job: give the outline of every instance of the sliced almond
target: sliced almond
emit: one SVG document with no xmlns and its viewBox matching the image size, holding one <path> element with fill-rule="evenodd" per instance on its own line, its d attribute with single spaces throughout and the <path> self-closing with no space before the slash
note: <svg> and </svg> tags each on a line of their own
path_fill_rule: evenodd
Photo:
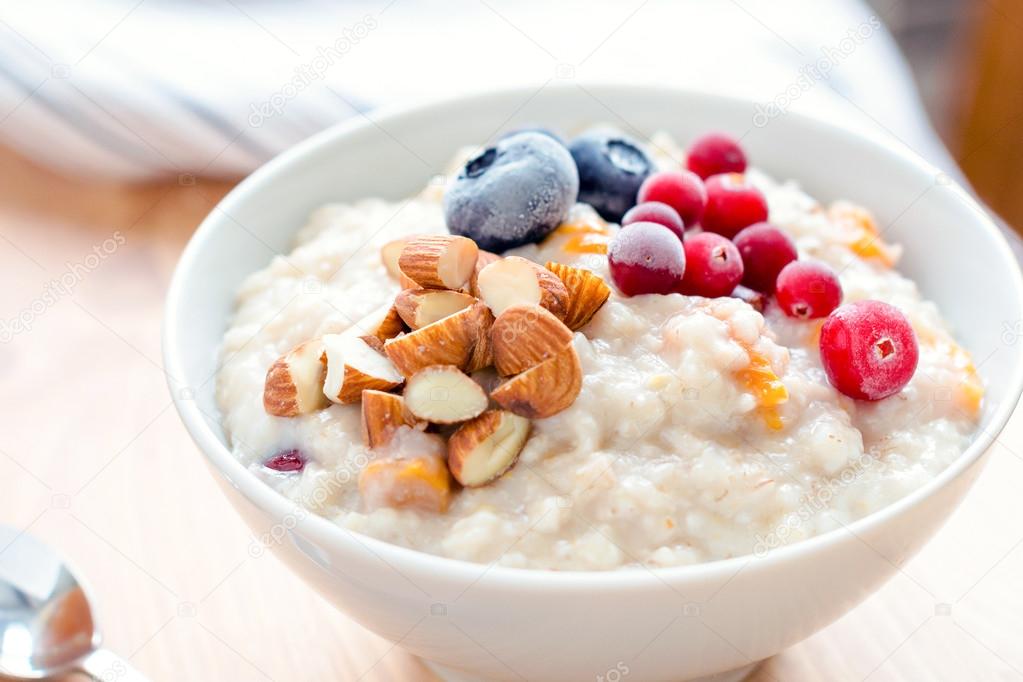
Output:
<svg viewBox="0 0 1023 682">
<path fill-rule="evenodd" d="M 460 368 L 467 367 L 481 333 L 489 329 L 490 313 L 482 303 L 477 303 L 438 321 L 386 342 L 384 348 L 386 354 L 405 377 L 409 377 L 425 367 L 433 365 L 453 365 Z"/>
<path fill-rule="evenodd" d="M 403 426 L 416 427 L 421 425 L 406 408 L 402 396 L 377 390 L 367 390 L 362 392 L 361 415 L 361 427 L 363 442 L 371 449 L 387 445 L 395 433 L 397 429 Z"/>
<path fill-rule="evenodd" d="M 327 361 L 327 372 L 322 392 L 333 402 L 345 404 L 357 402 L 364 390 L 373 389 L 386 391 L 400 386 L 405 379 L 387 356 L 373 349 L 363 338 L 346 334 L 333 334 L 322 337 Z"/>
<path fill-rule="evenodd" d="M 395 278 L 399 278 L 401 274 L 399 263 L 400 254 L 411 237 L 404 237 L 387 242 L 381 248 L 380 254 L 382 263 L 390 276 Z"/>
<path fill-rule="evenodd" d="M 443 513 L 449 506 L 451 495 L 451 478 L 443 457 L 431 455 L 408 457 L 387 457 L 371 460 L 359 475 L 359 491 L 366 509 L 372 510 L 384 507 L 413 509 L 425 512 Z M 434 434 L 421 434 L 427 437 Z"/>
<path fill-rule="evenodd" d="M 555 356 L 505 382 L 492 391 L 491 396 L 502 407 L 521 416 L 531 418 L 544 418 L 549 417 L 571 406 L 581 390 L 582 380 L 582 370 L 574 346 L 570 345 Z"/>
<path fill-rule="evenodd" d="M 602 278 L 594 273 L 583 268 L 578 268 L 555 262 L 547 262 L 546 267 L 560 279 L 568 291 L 568 301 L 564 321 L 571 330 L 576 331 L 586 325 L 597 311 L 602 307 L 609 297 L 611 292 L 610 288 Z"/>
<path fill-rule="evenodd" d="M 472 240 L 465 237 L 450 235 L 425 235 L 409 239 L 399 258 L 399 267 L 402 273 L 425 288 L 458 289 L 467 284 L 473 272 L 478 256 L 478 247 Z"/>
<path fill-rule="evenodd" d="M 268 370 L 265 381 L 263 401 L 265 411 L 273 416 L 292 417 L 309 413 L 329 405 L 323 392 L 326 369 L 322 339 L 315 339 L 301 344 L 278 358 Z"/>
<path fill-rule="evenodd" d="M 514 305 L 507 308 L 496 318 L 491 331 L 494 365 L 501 376 L 515 375 L 527 370 L 556 355 L 572 343 L 573 332 L 551 312 L 537 305 Z"/>
<path fill-rule="evenodd" d="M 457 367 L 449 365 L 436 365 L 422 369 L 408 380 L 404 393 L 405 405 L 414 417 L 437 424 L 452 424 L 462 422 L 475 417 L 482 413 L 488 406 L 488 398 L 482 387 Z"/>
<path fill-rule="evenodd" d="M 563 317 L 567 308 L 568 292 L 565 286 L 555 274 L 525 258 L 510 255 L 487 265 L 480 271 L 477 284 L 480 297 L 497 317 L 508 307 L 519 304 L 532 305 L 540 305 L 559 317 Z"/>
<path fill-rule="evenodd" d="M 504 410 L 488 410 L 481 415 L 459 427 L 451 436 L 448 443 L 448 466 L 455 479 L 464 486 L 470 487 L 481 486 L 501 476 L 514 464 L 528 437 L 530 426 L 530 420 Z"/>
<path fill-rule="evenodd" d="M 403 321 L 412 329 L 418 329 L 455 313 L 475 303 L 476 299 L 470 295 L 455 291 L 417 288 L 402 290 L 395 299 L 395 309 Z"/>
<path fill-rule="evenodd" d="M 476 263 L 468 285 L 468 292 L 474 297 L 479 298 L 478 281 L 479 272 L 485 267 L 490 264 L 501 259 L 501 256 L 485 250 L 479 250 Z"/>
</svg>

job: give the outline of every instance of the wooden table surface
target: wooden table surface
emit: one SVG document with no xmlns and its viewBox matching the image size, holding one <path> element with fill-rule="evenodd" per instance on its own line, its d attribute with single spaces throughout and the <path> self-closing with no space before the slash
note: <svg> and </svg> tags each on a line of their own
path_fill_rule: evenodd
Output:
<svg viewBox="0 0 1023 682">
<path fill-rule="evenodd" d="M 61 179 L 0 148 L 0 330 L 2 373 L 0 406 L 0 523 L 16 526 L 50 542 L 70 558 L 94 589 L 106 642 L 155 680 L 433 680 L 421 663 L 335 611 L 270 556 L 248 557 L 249 532 L 218 490 L 172 408 L 161 367 L 160 334 L 163 295 L 174 264 L 190 233 L 229 185 L 202 182 L 131 187 Z M 944 530 L 883 589 L 834 625 L 762 665 L 754 680 L 1023 680 L 1023 416 L 1017 411 L 974 490 Z M 16 331 L 10 323 L 16 317 L 24 323 Z"/>
</svg>

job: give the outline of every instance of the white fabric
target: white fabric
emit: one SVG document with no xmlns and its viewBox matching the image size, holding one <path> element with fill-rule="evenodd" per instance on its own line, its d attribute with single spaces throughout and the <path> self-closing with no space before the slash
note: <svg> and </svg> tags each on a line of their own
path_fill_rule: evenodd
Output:
<svg viewBox="0 0 1023 682">
<path fill-rule="evenodd" d="M 275 153 L 338 120 L 379 106 L 475 89 L 573 79 L 583 82 L 606 80 L 681 85 L 745 96 L 854 125 L 881 129 L 952 173 L 954 166 L 925 119 L 907 69 L 889 34 L 859 0 L 366 0 L 332 3 L 316 1 L 192 0 L 37 0 L 6 4 L 0 15 L 0 138 L 31 157 L 67 171 L 130 178 L 179 173 L 233 176 L 248 172 Z"/>
</svg>

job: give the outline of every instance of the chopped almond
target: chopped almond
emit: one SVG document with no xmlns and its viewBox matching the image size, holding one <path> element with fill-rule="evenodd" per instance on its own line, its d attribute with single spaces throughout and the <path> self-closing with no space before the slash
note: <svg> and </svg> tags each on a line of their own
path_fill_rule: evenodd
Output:
<svg viewBox="0 0 1023 682">
<path fill-rule="evenodd" d="M 478 278 L 478 286 L 480 297 L 497 317 L 508 307 L 519 304 L 532 305 L 541 305 L 560 318 L 564 317 L 568 302 L 568 292 L 565 286 L 555 274 L 527 259 L 515 256 L 508 256 L 485 266 L 480 272 Z"/>
<path fill-rule="evenodd" d="M 399 259 L 402 251 L 407 243 L 412 237 L 403 237 L 388 242 L 381 247 L 380 255 L 382 263 L 390 276 L 396 278 L 400 278 L 401 272 L 399 265 Z"/>
<path fill-rule="evenodd" d="M 492 263 L 501 260 L 501 256 L 485 250 L 480 250 L 477 259 L 475 266 L 468 285 L 468 293 L 477 298 L 480 297 L 478 286 L 478 277 L 479 273 L 483 268 Z"/>
<path fill-rule="evenodd" d="M 467 294 L 454 291 L 434 289 L 421 289 L 417 288 L 402 290 L 395 299 L 395 308 L 403 321 L 412 329 L 418 329 L 451 315 L 475 303 L 477 299 Z"/>
<path fill-rule="evenodd" d="M 571 406 L 581 390 L 582 380 L 582 370 L 574 346 L 570 345 L 557 355 L 514 377 L 505 382 L 492 391 L 491 396 L 502 407 L 518 415 L 531 418 L 544 418 L 549 417 Z"/>
<path fill-rule="evenodd" d="M 387 445 L 398 429 L 403 426 L 414 427 L 422 425 L 406 408 L 402 396 L 377 390 L 366 390 L 362 393 L 361 416 L 361 426 L 363 442 L 371 449 Z"/>
<path fill-rule="evenodd" d="M 290 417 L 306 414 L 325 407 L 329 404 L 323 394 L 323 387 L 326 374 L 326 367 L 322 339 L 315 339 L 299 345 L 276 360 L 267 372 L 263 396 L 264 408 L 267 413 L 275 416 Z"/>
<path fill-rule="evenodd" d="M 487 408 L 488 398 L 479 384 L 455 366 L 445 365 L 437 365 L 423 368 L 408 380 L 404 393 L 405 404 L 412 415 L 419 419 L 438 424 L 454 424 L 474 418 Z"/>
<path fill-rule="evenodd" d="M 385 342 L 384 351 L 394 364 L 405 377 L 409 377 L 425 367 L 433 365 L 453 365 L 460 368 L 468 367 L 479 338 L 488 330 L 492 321 L 489 310 L 481 302 L 399 337 Z"/>
<path fill-rule="evenodd" d="M 494 319 L 488 308 L 482 304 L 477 304 L 478 318 L 478 325 L 476 342 L 465 368 L 466 373 L 472 373 L 486 368 L 494 364 L 494 358 L 492 338 L 492 330 Z"/>
<path fill-rule="evenodd" d="M 346 334 L 324 335 L 323 340 L 327 363 L 327 373 L 322 391 L 331 401 L 344 404 L 358 402 L 364 389 L 390 390 L 403 384 L 404 378 L 387 356 L 373 349 L 362 337 Z"/>
<path fill-rule="evenodd" d="M 495 366 L 499 374 L 506 376 L 518 374 L 556 355 L 572 343 L 573 333 L 564 323 L 546 309 L 536 305 L 515 305 L 505 309 L 495 320 L 491 333 Z"/>
<path fill-rule="evenodd" d="M 547 262 L 546 267 L 558 277 L 565 286 L 568 292 L 567 310 L 564 316 L 564 323 L 573 331 L 577 331 L 588 323 L 593 316 L 604 304 L 610 296 L 611 290 L 602 278 L 589 270 L 578 268 L 555 262 Z"/>
<path fill-rule="evenodd" d="M 451 435 L 448 445 L 448 465 L 454 478 L 464 486 L 471 487 L 483 485 L 501 476 L 514 464 L 528 437 L 530 426 L 529 420 L 504 410 L 488 410 L 476 418 L 462 425 Z"/>
<path fill-rule="evenodd" d="M 385 507 L 411 509 L 427 512 L 440 513 L 446 511 L 450 502 L 451 494 L 450 474 L 443 458 L 432 454 L 408 457 L 386 457 L 370 461 L 359 476 L 359 491 L 365 507 L 370 510 Z M 420 434 L 426 437 L 433 434 Z"/>
<path fill-rule="evenodd" d="M 372 318 L 370 327 L 366 330 L 383 342 L 408 330 L 395 307 L 392 305 L 380 319 Z"/>
<path fill-rule="evenodd" d="M 411 238 L 399 256 L 399 266 L 402 273 L 425 288 L 457 290 L 467 284 L 473 272 L 478 256 L 478 247 L 472 240 L 465 237 L 449 235 L 430 235 Z"/>
</svg>

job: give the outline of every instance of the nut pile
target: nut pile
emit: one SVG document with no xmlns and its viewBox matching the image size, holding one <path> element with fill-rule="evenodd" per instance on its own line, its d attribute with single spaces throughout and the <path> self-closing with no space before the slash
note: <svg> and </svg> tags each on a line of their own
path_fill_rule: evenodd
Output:
<svg viewBox="0 0 1023 682">
<path fill-rule="evenodd" d="M 373 458 L 360 476 L 359 489 L 366 507 L 404 507 L 436 512 L 445 511 L 451 499 L 451 477 L 464 487 L 484 486 L 512 467 L 528 438 L 532 419 L 547 418 L 571 406 L 582 388 L 582 370 L 573 343 L 574 332 L 584 326 L 608 299 L 611 290 L 599 276 L 587 270 L 551 262 L 545 267 L 518 256 L 501 257 L 480 249 L 472 239 L 451 235 L 422 235 L 387 243 L 380 252 L 385 268 L 403 287 L 391 304 L 345 331 L 304 342 L 276 360 L 267 373 L 263 405 L 268 414 L 292 418 L 335 404 L 361 403 L 362 437 Z M 492 367 L 501 380 L 487 393 L 487 374 L 478 381 L 471 374 Z"/>
</svg>

